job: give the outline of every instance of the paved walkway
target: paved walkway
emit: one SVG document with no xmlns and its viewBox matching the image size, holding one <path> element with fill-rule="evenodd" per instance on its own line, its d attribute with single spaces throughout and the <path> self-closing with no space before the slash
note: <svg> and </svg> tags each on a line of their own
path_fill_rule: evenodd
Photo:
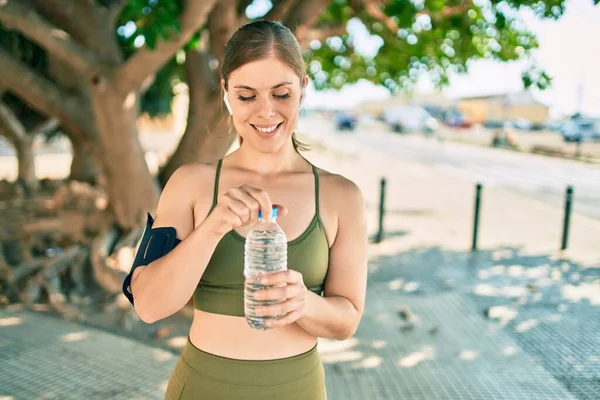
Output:
<svg viewBox="0 0 600 400">
<path fill-rule="evenodd" d="M 347 175 L 362 187 L 368 204 L 371 235 L 376 231 L 378 176 L 387 175 L 389 192 L 385 242 L 370 246 L 370 273 L 365 314 L 355 338 L 343 342 L 323 340 L 318 345 L 326 369 L 329 400 L 428 399 L 600 399 L 600 266 L 598 250 L 599 222 L 574 215 L 570 250 L 557 254 L 557 235 L 552 228 L 561 211 L 503 190 L 485 191 L 480 252 L 469 253 L 473 187 L 471 183 L 424 166 L 383 157 L 329 138 L 330 143 L 338 143 L 336 153 L 315 151 L 307 156 L 320 166 Z M 0 400 L 61 399 L 161 399 L 183 337 L 170 335 L 150 346 L 124 337 L 36 313 L 13 308 L 0 310 Z M 516 211 L 510 215 L 493 213 L 494 207 L 509 206 Z"/>
</svg>

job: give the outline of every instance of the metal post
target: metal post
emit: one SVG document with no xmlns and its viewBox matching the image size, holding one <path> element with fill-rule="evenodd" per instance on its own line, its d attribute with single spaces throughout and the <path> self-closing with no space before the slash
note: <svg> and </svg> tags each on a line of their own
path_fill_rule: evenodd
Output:
<svg viewBox="0 0 600 400">
<path fill-rule="evenodd" d="M 383 225 L 385 209 L 385 202 L 386 182 L 386 178 L 381 178 L 380 185 L 380 191 L 379 214 L 379 223 L 378 232 L 376 236 L 376 243 L 380 243 L 383 239 L 384 233 L 384 229 Z"/>
<path fill-rule="evenodd" d="M 479 224 L 479 218 L 481 202 L 481 194 L 482 186 L 479 182 L 476 185 L 475 204 L 474 217 L 473 234 L 472 247 L 471 251 L 476 251 L 477 249 L 478 230 Z"/>
<path fill-rule="evenodd" d="M 573 187 L 569 185 L 566 190 L 565 203 L 565 210 L 564 217 L 563 230 L 561 250 L 566 250 L 568 243 L 568 236 L 569 230 L 570 218 L 572 207 Z"/>
</svg>

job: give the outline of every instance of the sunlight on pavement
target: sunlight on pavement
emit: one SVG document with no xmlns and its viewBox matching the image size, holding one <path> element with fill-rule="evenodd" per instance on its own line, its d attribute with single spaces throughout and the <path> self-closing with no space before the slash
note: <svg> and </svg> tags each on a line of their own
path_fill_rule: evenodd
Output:
<svg viewBox="0 0 600 400">
<path fill-rule="evenodd" d="M 546 277 L 550 271 L 550 265 L 542 265 L 525 269 L 522 265 L 515 265 L 510 267 L 509 267 L 507 272 L 509 276 L 516 278 L 520 278 L 521 277 L 533 279 L 539 278 Z"/>
<path fill-rule="evenodd" d="M 357 361 L 363 358 L 363 353 L 359 351 L 348 351 L 359 344 L 359 339 L 353 338 L 341 341 L 319 338 L 318 343 L 318 350 L 321 356 L 323 363 L 331 363 L 351 361 Z"/>
<path fill-rule="evenodd" d="M 513 257 L 513 251 L 509 249 L 501 249 L 499 250 L 494 250 L 491 255 L 491 259 L 495 261 L 497 261 L 503 259 L 508 259 Z"/>
<path fill-rule="evenodd" d="M 330 353 L 322 354 L 321 357 L 323 363 L 335 363 L 342 362 L 355 361 L 359 360 L 363 357 L 363 353 L 359 351 L 346 351 L 338 353 Z"/>
<path fill-rule="evenodd" d="M 158 385 L 157 389 L 162 393 L 166 393 L 166 392 L 168 385 L 168 380 L 161 381 Z"/>
<path fill-rule="evenodd" d="M 415 282 L 409 282 L 405 285 L 404 286 L 404 290 L 408 293 L 414 292 L 418 290 L 419 286 L 419 283 Z"/>
<path fill-rule="evenodd" d="M 320 338 L 318 340 L 318 349 L 320 354 L 329 353 L 333 353 L 348 350 L 359 344 L 359 340 L 355 338 L 351 338 L 346 340 L 340 341 L 328 339 Z"/>
<path fill-rule="evenodd" d="M 539 325 L 540 321 L 537 319 L 529 319 L 517 325 L 515 329 L 518 332 L 522 333 L 527 331 Z"/>
<path fill-rule="evenodd" d="M 382 365 L 383 363 L 383 358 L 378 356 L 371 356 L 357 363 L 353 364 L 353 368 L 356 369 L 369 369 L 376 368 Z"/>
<path fill-rule="evenodd" d="M 60 339 L 61 341 L 66 342 L 71 342 L 80 341 L 88 338 L 89 336 L 89 332 L 81 331 L 83 332 L 73 332 L 63 335 Z"/>
<path fill-rule="evenodd" d="M 167 342 L 168 345 L 175 348 L 183 349 L 185 346 L 188 340 L 186 336 L 179 336 L 169 339 Z"/>
<path fill-rule="evenodd" d="M 587 299 L 591 305 L 600 305 L 600 283 L 583 283 L 578 286 L 568 285 L 564 285 L 561 290 L 562 290 L 562 297 L 573 302 L 579 302 L 583 299 Z"/>
<path fill-rule="evenodd" d="M 458 354 L 458 359 L 465 361 L 471 361 L 477 359 L 479 352 L 474 350 L 463 350 Z"/>
<path fill-rule="evenodd" d="M 173 359 L 174 358 L 173 354 L 167 351 L 160 349 L 153 349 L 152 352 L 154 360 L 159 361 L 168 361 Z"/>
<path fill-rule="evenodd" d="M 375 340 L 377 341 L 373 341 L 372 346 L 375 349 L 379 349 L 383 348 L 387 346 L 387 342 L 383 340 Z"/>
<path fill-rule="evenodd" d="M 503 349 L 503 354 L 506 356 L 512 356 L 516 354 L 517 353 L 517 349 L 515 347 L 511 346 L 508 346 Z"/>
<path fill-rule="evenodd" d="M 568 310 L 568 306 L 565 304 L 560 304 L 557 309 L 558 309 L 559 312 L 563 312 L 563 313 L 567 311 Z"/>
<path fill-rule="evenodd" d="M 494 276 L 503 275 L 505 274 L 505 267 L 503 266 L 495 266 L 485 269 L 481 269 L 478 273 L 478 278 L 483 279 L 487 279 Z"/>
<path fill-rule="evenodd" d="M 496 297 L 504 297 L 513 298 L 525 296 L 529 295 L 529 291 L 526 287 L 516 286 L 508 286 L 499 288 L 486 284 L 478 284 L 474 289 L 474 293 L 481 296 Z"/>
<path fill-rule="evenodd" d="M 431 346 L 426 346 L 419 352 L 415 352 L 408 355 L 402 358 L 398 362 L 398 366 L 405 368 L 411 368 L 417 365 L 426 360 L 431 360 L 435 358 L 435 348 Z"/>
<path fill-rule="evenodd" d="M 562 272 L 558 270 L 554 269 L 551 274 L 551 278 L 555 283 L 559 283 L 562 282 Z"/>
<path fill-rule="evenodd" d="M 501 326 L 506 326 L 510 321 L 514 319 L 518 316 L 518 312 L 514 309 L 506 306 L 493 306 L 487 311 L 487 316 L 492 319 L 499 319 Z"/>
<path fill-rule="evenodd" d="M 13 326 L 19 325 L 23 323 L 23 322 L 22 318 L 18 317 L 7 317 L 9 318 L 4 318 L 0 319 L 0 327 Z"/>
<path fill-rule="evenodd" d="M 402 279 L 395 279 L 397 280 L 393 280 L 388 283 L 388 286 L 390 290 L 399 290 L 403 288 L 404 282 Z"/>
</svg>

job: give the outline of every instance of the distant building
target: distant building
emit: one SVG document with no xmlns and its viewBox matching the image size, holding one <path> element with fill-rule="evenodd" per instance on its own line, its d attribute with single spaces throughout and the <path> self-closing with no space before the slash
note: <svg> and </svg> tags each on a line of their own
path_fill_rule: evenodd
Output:
<svg viewBox="0 0 600 400">
<path fill-rule="evenodd" d="M 428 93 L 416 93 L 411 96 L 401 95 L 392 96 L 387 99 L 376 101 L 370 101 L 364 102 L 352 108 L 355 111 L 362 112 L 366 112 L 373 115 L 379 115 L 386 109 L 395 107 L 412 105 L 413 106 L 433 106 L 439 108 L 446 109 L 450 108 L 454 105 L 454 101 L 446 97 L 441 92 L 432 92 Z"/>
<path fill-rule="evenodd" d="M 536 100 L 530 92 L 523 91 L 515 93 L 461 98 L 457 102 L 457 107 L 472 123 L 484 123 L 488 121 L 512 121 L 520 119 L 524 119 L 532 123 L 537 124 L 545 123 L 549 117 L 549 107 Z"/>
</svg>

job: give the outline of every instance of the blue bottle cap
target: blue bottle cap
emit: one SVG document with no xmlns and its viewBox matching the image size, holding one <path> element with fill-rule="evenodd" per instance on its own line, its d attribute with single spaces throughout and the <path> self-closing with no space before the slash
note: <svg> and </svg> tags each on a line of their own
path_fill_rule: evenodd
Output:
<svg viewBox="0 0 600 400">
<path fill-rule="evenodd" d="M 277 218 L 278 216 L 278 209 L 275 207 L 273 207 L 272 210 L 272 218 Z M 261 219 L 263 218 L 261 210 L 259 210 L 258 214 L 258 218 Z"/>
</svg>

